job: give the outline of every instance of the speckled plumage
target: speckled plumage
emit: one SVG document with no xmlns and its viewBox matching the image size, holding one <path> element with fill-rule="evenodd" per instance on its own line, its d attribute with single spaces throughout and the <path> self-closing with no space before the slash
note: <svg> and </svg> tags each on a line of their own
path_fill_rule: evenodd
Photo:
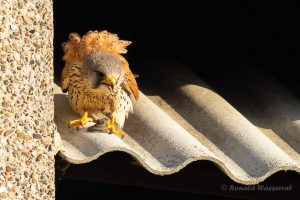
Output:
<svg viewBox="0 0 300 200">
<path fill-rule="evenodd" d="M 125 58 L 120 55 L 127 52 L 126 48 L 131 42 L 119 40 L 117 35 L 106 32 L 108 31 L 96 32 L 90 31 L 81 38 L 77 33 L 71 33 L 68 41 L 63 44 L 65 54 L 63 58 L 66 62 L 62 74 L 61 87 L 64 92 L 68 91 L 69 102 L 73 110 L 82 116 L 86 112 L 97 115 L 101 113 L 114 117 L 118 128 L 122 128 L 128 113 L 133 111 L 132 103 L 130 96 L 133 95 L 137 100 L 138 96 L 138 87 L 134 77 Z M 111 76 L 117 77 L 117 81 L 112 88 L 106 84 L 103 84 L 102 76 L 106 77 Z"/>
</svg>

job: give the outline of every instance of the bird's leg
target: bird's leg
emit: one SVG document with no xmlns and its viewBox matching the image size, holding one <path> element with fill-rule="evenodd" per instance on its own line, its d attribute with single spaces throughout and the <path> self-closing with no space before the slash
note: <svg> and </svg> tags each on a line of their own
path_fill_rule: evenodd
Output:
<svg viewBox="0 0 300 200">
<path fill-rule="evenodd" d="M 69 125 L 73 125 L 76 126 L 77 131 L 79 128 L 83 128 L 83 124 L 84 125 L 89 122 L 92 122 L 93 120 L 93 119 L 88 117 L 88 112 L 84 112 L 83 117 L 82 115 L 81 119 L 77 120 L 73 120 L 69 121 Z"/>
<path fill-rule="evenodd" d="M 115 134 L 116 135 L 121 137 L 121 139 L 124 135 L 124 132 L 116 130 L 115 126 L 115 122 L 114 115 L 111 115 L 111 120 L 106 120 L 106 124 L 107 128 L 111 131 L 110 132 Z"/>
</svg>

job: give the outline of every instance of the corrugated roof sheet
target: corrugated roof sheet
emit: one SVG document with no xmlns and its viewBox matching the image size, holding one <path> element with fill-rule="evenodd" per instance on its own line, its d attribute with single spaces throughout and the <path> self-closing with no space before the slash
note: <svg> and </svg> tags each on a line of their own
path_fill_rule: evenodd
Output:
<svg viewBox="0 0 300 200">
<path fill-rule="evenodd" d="M 180 64 L 160 61 L 158 62 L 148 63 L 148 75 L 153 74 L 153 80 L 143 84 L 143 76 L 139 80 L 142 90 L 140 99 L 134 103 L 134 114 L 129 117 L 125 124 L 126 136 L 122 139 L 112 134 L 89 132 L 82 128 L 79 132 L 67 126 L 69 120 L 79 118 L 71 109 L 67 101 L 67 96 L 61 93 L 60 87 L 55 86 L 55 121 L 62 140 L 60 155 L 68 161 L 77 164 L 89 162 L 108 152 L 115 151 L 124 151 L 136 158 L 146 169 L 155 174 L 164 175 L 175 173 L 190 163 L 197 160 L 209 160 L 217 164 L 230 178 L 239 183 L 246 184 L 257 184 L 279 170 L 293 170 L 300 172 L 300 101 L 268 74 L 248 68 L 243 68 L 222 81 L 215 81 L 214 88 L 210 87 L 196 75 Z"/>
</svg>

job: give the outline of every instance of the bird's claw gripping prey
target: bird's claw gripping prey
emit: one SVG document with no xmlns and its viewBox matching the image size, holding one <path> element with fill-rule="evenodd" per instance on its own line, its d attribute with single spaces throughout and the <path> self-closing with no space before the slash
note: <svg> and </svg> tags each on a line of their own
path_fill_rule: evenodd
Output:
<svg viewBox="0 0 300 200">
<path fill-rule="evenodd" d="M 93 119 L 88 117 L 88 112 L 85 112 L 81 119 L 76 120 L 72 120 L 68 122 L 70 123 L 67 125 L 71 126 L 69 125 L 74 125 L 78 131 L 80 128 L 84 128 L 82 127 L 89 122 L 93 122 Z"/>
<path fill-rule="evenodd" d="M 118 131 L 115 127 L 115 126 L 110 119 L 106 118 L 101 118 L 103 119 L 99 119 L 95 120 L 95 125 L 88 128 L 87 130 L 90 132 L 102 132 L 112 134 L 114 134 L 122 138 L 124 137 L 124 132 L 122 131 Z"/>
</svg>

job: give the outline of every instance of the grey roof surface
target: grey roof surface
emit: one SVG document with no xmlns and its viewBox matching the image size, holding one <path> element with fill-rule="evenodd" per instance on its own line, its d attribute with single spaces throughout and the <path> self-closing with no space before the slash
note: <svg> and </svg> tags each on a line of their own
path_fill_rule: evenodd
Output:
<svg viewBox="0 0 300 200">
<path fill-rule="evenodd" d="M 89 162 L 108 152 L 115 151 L 123 151 L 128 153 L 138 160 L 146 169 L 155 174 L 164 175 L 176 173 L 190 163 L 197 160 L 209 160 L 213 162 L 233 180 L 243 184 L 255 184 L 262 181 L 274 173 L 281 170 L 293 170 L 300 172 L 300 101 L 295 97 L 273 78 L 267 74 L 247 68 L 240 70 L 238 78 L 234 74 L 223 82 L 219 81 L 217 89 L 218 93 L 204 82 L 196 75 L 180 64 L 162 61 L 164 62 L 148 63 L 148 66 L 154 65 L 159 70 L 152 82 L 143 83 L 139 100 L 134 102 L 134 112 L 125 123 L 126 136 L 122 139 L 112 134 L 92 132 L 87 132 L 86 127 L 78 132 L 73 128 L 67 128 L 68 121 L 80 118 L 71 109 L 68 103 L 66 95 L 62 93 L 59 87 L 55 85 L 55 121 L 62 140 L 60 154 L 64 158 L 71 163 L 80 164 Z M 143 77 L 138 81 L 143 82 Z"/>
</svg>

